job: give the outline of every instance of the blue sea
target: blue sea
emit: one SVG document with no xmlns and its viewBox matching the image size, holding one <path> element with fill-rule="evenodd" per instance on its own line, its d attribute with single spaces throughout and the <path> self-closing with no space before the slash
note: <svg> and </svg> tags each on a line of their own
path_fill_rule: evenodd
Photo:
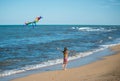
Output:
<svg viewBox="0 0 120 81">
<path fill-rule="evenodd" d="M 73 51 L 69 53 L 69 60 L 72 60 L 80 58 L 84 59 L 85 57 L 93 54 L 93 56 L 95 52 L 98 52 L 108 48 L 109 47 L 115 45 L 120 44 L 120 26 L 118 25 L 39 25 L 33 28 L 32 26 L 15 25 L 0 25 L 0 77 L 4 77 L 28 71 L 50 66 L 62 63 L 62 60 L 63 56 L 62 52 L 57 49 L 58 48 L 63 51 L 64 47 L 67 47 L 68 49 Z"/>
</svg>

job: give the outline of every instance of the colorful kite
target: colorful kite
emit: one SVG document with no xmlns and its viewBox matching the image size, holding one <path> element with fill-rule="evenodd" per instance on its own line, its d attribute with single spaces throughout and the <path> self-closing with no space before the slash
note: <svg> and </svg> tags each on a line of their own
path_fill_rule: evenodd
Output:
<svg viewBox="0 0 120 81">
<path fill-rule="evenodd" d="M 36 17 L 36 19 L 34 21 L 30 22 L 25 22 L 25 25 L 32 25 L 33 27 L 37 25 L 35 24 L 43 17 L 39 16 L 41 17 Z"/>
</svg>

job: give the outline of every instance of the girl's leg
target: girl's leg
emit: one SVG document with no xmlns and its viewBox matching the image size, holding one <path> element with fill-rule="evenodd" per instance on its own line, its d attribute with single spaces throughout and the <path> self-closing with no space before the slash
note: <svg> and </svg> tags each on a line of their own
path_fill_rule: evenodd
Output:
<svg viewBox="0 0 120 81">
<path fill-rule="evenodd" d="M 63 70 L 67 70 L 66 69 L 67 64 L 63 64 Z"/>
</svg>

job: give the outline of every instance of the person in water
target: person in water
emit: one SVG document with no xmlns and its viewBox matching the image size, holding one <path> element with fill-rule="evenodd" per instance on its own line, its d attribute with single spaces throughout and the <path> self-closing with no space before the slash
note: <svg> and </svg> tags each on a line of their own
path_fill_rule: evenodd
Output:
<svg viewBox="0 0 120 81">
<path fill-rule="evenodd" d="M 63 68 L 65 71 L 67 66 L 68 60 L 68 50 L 66 46 L 63 51 Z"/>
</svg>

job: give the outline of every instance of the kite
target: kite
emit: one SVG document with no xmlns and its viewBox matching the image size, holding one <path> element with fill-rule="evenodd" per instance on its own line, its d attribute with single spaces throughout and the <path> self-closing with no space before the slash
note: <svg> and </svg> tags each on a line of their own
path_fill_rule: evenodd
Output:
<svg viewBox="0 0 120 81">
<path fill-rule="evenodd" d="M 37 18 L 33 21 L 31 22 L 25 22 L 25 25 L 32 25 L 33 27 L 37 25 L 36 24 L 42 17 L 40 15 L 39 17 L 35 17 Z"/>
</svg>

